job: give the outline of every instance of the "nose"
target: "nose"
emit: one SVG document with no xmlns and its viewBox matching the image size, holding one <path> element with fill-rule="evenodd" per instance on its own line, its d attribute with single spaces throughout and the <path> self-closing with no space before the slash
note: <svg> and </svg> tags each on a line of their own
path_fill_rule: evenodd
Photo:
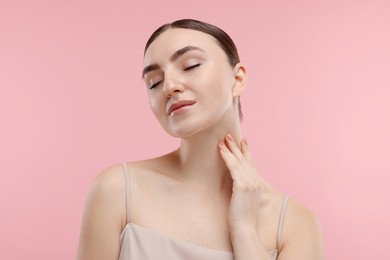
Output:
<svg viewBox="0 0 390 260">
<path fill-rule="evenodd" d="M 181 82 L 173 75 L 164 74 L 163 89 L 163 93 L 168 97 L 170 97 L 175 94 L 180 93 L 183 91 L 183 86 Z"/>
</svg>

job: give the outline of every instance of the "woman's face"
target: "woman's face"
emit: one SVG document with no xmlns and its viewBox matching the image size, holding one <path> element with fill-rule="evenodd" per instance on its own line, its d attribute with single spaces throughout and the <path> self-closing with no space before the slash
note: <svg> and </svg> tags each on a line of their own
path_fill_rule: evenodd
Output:
<svg viewBox="0 0 390 260">
<path fill-rule="evenodd" d="M 234 89 L 237 84 L 236 69 L 231 67 L 228 62 L 227 56 L 218 44 L 216 39 L 210 35 L 199 31 L 187 29 L 178 29 L 174 28 L 166 31 L 156 38 L 146 51 L 144 58 L 143 78 L 148 89 L 150 107 L 162 126 L 170 135 L 183 138 L 188 137 L 198 132 L 217 125 L 227 118 L 232 118 L 233 115 L 238 117 L 237 106 L 237 100 L 238 95 Z"/>
</svg>

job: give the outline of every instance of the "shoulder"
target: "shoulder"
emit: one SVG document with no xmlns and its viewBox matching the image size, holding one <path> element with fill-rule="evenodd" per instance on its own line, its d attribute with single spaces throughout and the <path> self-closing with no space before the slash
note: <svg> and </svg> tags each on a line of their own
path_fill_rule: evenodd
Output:
<svg viewBox="0 0 390 260">
<path fill-rule="evenodd" d="M 125 202 L 126 200 L 126 191 L 125 172 L 123 164 L 127 166 L 128 171 L 131 176 L 132 180 L 136 182 L 134 176 L 138 176 L 141 174 L 133 174 L 136 173 L 145 173 L 145 165 L 140 161 L 134 161 L 136 162 L 119 163 L 108 167 L 104 169 L 95 177 L 90 186 L 86 203 L 86 210 L 91 214 L 98 218 L 102 218 L 108 216 L 103 212 L 110 212 L 110 219 L 112 220 L 120 221 L 123 228 L 126 222 Z"/>
<path fill-rule="evenodd" d="M 317 217 L 315 215 L 311 210 L 299 202 L 289 197 L 284 223 L 281 249 L 281 259 L 283 259 L 283 255 L 288 255 L 288 259 L 322 259 L 322 234 L 320 224 Z"/>
<path fill-rule="evenodd" d="M 123 164 L 117 164 L 108 167 L 100 172 L 95 178 L 90 186 L 87 198 L 85 203 L 78 250 L 78 259 L 118 259 L 119 255 L 119 239 L 120 235 L 127 223 L 126 216 L 126 184 Z M 153 161 L 136 162 L 126 163 L 130 176 L 132 180 L 131 184 L 132 188 L 142 187 L 142 190 L 148 190 L 148 187 L 145 188 L 143 184 L 148 184 L 151 177 L 147 177 L 161 164 L 156 163 L 154 166 Z M 142 199 L 142 195 L 137 197 Z"/>
<path fill-rule="evenodd" d="M 103 193 L 119 187 L 117 186 L 123 184 L 124 177 L 123 168 L 121 164 L 115 164 L 117 165 L 110 166 L 100 172 L 95 178 L 91 186 L 91 190 L 96 190 Z"/>
<path fill-rule="evenodd" d="M 95 177 L 90 187 L 89 194 L 89 198 L 94 198 L 100 200 L 114 200 L 118 199 L 118 196 L 123 195 L 125 186 L 123 168 L 121 164 L 117 164 L 109 167 L 105 169 Z"/>
<path fill-rule="evenodd" d="M 125 192 L 125 172 L 124 165 L 127 167 L 129 175 L 134 175 L 134 173 L 139 173 L 145 171 L 145 165 L 144 161 L 136 161 L 132 162 L 129 162 L 116 164 L 108 167 L 101 171 L 94 179 L 89 192 L 96 192 L 102 195 L 106 195 L 108 196 L 118 194 L 120 191 Z"/>
<path fill-rule="evenodd" d="M 121 219 L 125 198 L 125 181 L 123 172 L 123 168 L 121 164 L 118 164 L 108 167 L 100 172 L 95 178 L 90 186 L 86 204 L 86 209 L 98 217 L 104 216 L 103 211 L 110 211 L 114 214 L 113 219 Z"/>
<path fill-rule="evenodd" d="M 79 243 L 78 255 L 78 259 L 117 259 L 118 253 L 118 238 L 124 226 L 125 220 L 125 184 L 121 165 L 115 165 L 103 170 L 100 174 L 96 176 L 90 187 L 88 195 L 85 203 Z"/>
<path fill-rule="evenodd" d="M 97 199 L 99 203 L 106 201 L 112 207 L 117 204 L 121 207 L 126 204 L 121 203 L 125 198 L 126 187 L 125 186 L 125 174 L 124 163 L 128 171 L 129 177 L 131 180 L 132 192 L 136 187 L 147 185 L 150 180 L 151 179 L 155 178 L 161 166 L 155 159 L 148 159 L 148 160 L 119 163 L 108 167 L 100 172 L 95 178 L 90 186 L 89 197 Z"/>
<path fill-rule="evenodd" d="M 289 198 L 289 200 L 286 213 L 286 217 L 285 222 L 286 220 L 287 231 L 294 232 L 300 231 L 300 233 L 303 231 L 309 232 L 313 235 L 320 230 L 320 225 L 318 220 L 314 213 L 308 208 L 304 205 L 292 198 Z"/>
</svg>

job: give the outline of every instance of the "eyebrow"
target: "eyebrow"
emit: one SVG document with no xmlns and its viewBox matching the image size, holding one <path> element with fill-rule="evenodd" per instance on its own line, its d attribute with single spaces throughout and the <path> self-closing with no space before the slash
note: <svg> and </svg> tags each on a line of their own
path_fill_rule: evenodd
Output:
<svg viewBox="0 0 390 260">
<path fill-rule="evenodd" d="M 191 51 L 195 50 L 204 52 L 204 50 L 198 47 L 194 46 L 186 46 L 182 48 L 181 48 L 171 55 L 170 60 L 172 62 L 176 61 L 177 59 L 189 51 Z M 156 64 L 152 64 L 147 66 L 143 69 L 142 76 L 143 79 L 145 75 L 145 74 L 152 71 L 156 70 L 160 68 L 160 66 Z"/>
</svg>

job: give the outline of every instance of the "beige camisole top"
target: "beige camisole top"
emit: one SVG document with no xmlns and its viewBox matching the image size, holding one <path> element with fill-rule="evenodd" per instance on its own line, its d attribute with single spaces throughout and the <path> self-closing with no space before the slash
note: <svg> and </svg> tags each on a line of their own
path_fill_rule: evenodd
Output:
<svg viewBox="0 0 390 260">
<path fill-rule="evenodd" d="M 126 215 L 127 223 L 120 236 L 120 253 L 119 260 L 159 260 L 163 259 L 172 260 L 234 260 L 234 253 L 231 251 L 220 250 L 207 248 L 202 246 L 171 238 L 130 222 L 130 183 L 127 165 L 124 162 L 122 165 L 124 170 L 126 190 Z M 278 252 L 280 246 L 282 230 L 288 199 L 287 195 L 282 204 L 279 218 L 279 222 L 277 231 L 276 248 L 275 250 L 269 252 L 270 259 L 277 260 Z"/>
</svg>

